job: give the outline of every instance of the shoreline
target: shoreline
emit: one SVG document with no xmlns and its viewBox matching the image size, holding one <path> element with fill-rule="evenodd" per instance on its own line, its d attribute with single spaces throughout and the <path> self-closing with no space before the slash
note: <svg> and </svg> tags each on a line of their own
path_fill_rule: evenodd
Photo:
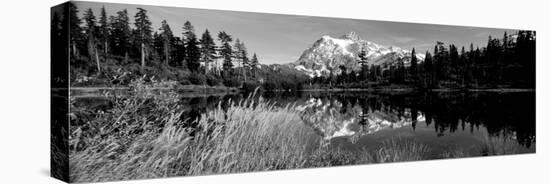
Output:
<svg viewBox="0 0 550 184">
<path fill-rule="evenodd" d="M 478 88 L 466 89 L 450 88 L 428 89 L 404 88 L 327 88 L 318 88 L 314 89 L 300 89 L 299 92 L 381 92 L 396 93 L 423 92 L 497 92 L 501 93 L 508 92 L 536 92 L 536 89 L 522 88 Z M 154 91 L 174 90 L 180 93 L 185 97 L 196 97 L 219 96 L 238 93 L 242 91 L 236 87 L 215 86 L 193 85 L 181 85 L 183 86 L 169 87 L 161 87 L 149 88 Z M 105 86 L 92 86 L 88 87 L 80 87 L 58 88 L 51 88 L 52 91 L 65 90 L 69 90 L 74 97 L 95 97 L 100 96 L 101 91 L 115 90 L 115 91 L 119 90 L 123 92 L 131 89 L 130 87 L 124 86 L 115 86 L 111 87 Z M 286 92 L 284 91 L 269 91 L 272 92 Z"/>
<path fill-rule="evenodd" d="M 307 92 L 412 92 L 416 91 L 435 92 L 536 92 L 536 89 L 524 88 L 475 88 L 467 89 L 449 88 L 427 89 L 403 88 L 351 88 L 347 89 L 343 88 L 319 88 L 315 89 L 302 89 L 298 91 Z"/>
<path fill-rule="evenodd" d="M 180 93 L 182 93 L 183 97 L 195 97 L 216 96 L 220 96 L 239 93 L 240 91 L 238 88 L 221 86 L 216 86 L 194 85 L 181 85 L 183 86 L 167 87 L 162 87 L 148 88 L 153 91 L 157 91 L 174 90 Z M 58 88 L 51 88 L 52 91 L 61 90 L 69 90 L 72 96 L 79 98 L 82 97 L 99 97 L 102 91 L 107 91 L 111 90 L 116 91 L 127 92 L 132 88 L 125 86 L 118 86 L 114 87 L 102 86 L 91 86 L 89 87 L 80 87 Z"/>
</svg>

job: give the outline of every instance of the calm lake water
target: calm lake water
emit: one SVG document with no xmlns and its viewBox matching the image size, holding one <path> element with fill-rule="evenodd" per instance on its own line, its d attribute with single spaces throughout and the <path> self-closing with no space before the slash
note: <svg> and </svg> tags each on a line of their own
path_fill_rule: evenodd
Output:
<svg viewBox="0 0 550 184">
<path fill-rule="evenodd" d="M 280 106 L 293 105 L 303 113 L 303 121 L 314 129 L 318 138 L 327 142 L 331 147 L 351 150 L 374 149 L 384 141 L 394 138 L 412 139 L 429 146 L 433 155 L 441 154 L 447 150 L 458 149 L 473 153 L 487 137 L 504 137 L 509 138 L 523 146 L 529 152 L 535 152 L 535 92 L 441 92 L 407 93 L 344 92 L 301 92 L 297 93 L 263 93 L 261 97 Z M 242 100 L 247 94 L 235 94 L 235 95 L 200 97 L 186 97 L 181 99 L 184 109 L 184 115 L 192 120 L 199 118 L 208 111 L 215 108 L 221 102 Z M 79 98 L 80 101 L 90 101 L 91 99 Z"/>
</svg>

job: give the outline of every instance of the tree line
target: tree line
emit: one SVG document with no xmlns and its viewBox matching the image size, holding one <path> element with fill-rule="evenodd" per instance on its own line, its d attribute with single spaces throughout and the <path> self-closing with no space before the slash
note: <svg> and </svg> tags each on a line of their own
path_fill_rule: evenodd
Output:
<svg viewBox="0 0 550 184">
<path fill-rule="evenodd" d="M 261 86 L 267 89 L 299 89 L 304 86 L 356 88 L 382 87 L 392 85 L 402 85 L 424 89 L 445 88 L 493 88 L 497 87 L 524 88 L 535 88 L 535 54 L 536 36 L 534 31 L 520 31 L 510 36 L 506 32 L 502 38 L 488 38 L 487 45 L 481 48 L 470 45 L 468 49 L 437 42 L 432 53 L 427 51 L 423 62 L 419 62 L 414 47 L 410 58 L 404 59 L 385 65 L 369 65 L 364 49 L 360 52 L 357 61 L 361 66 L 358 71 L 339 65 L 341 73 L 331 73 L 327 76 L 322 76 L 309 79 L 304 75 L 284 65 L 261 66 L 255 53 L 250 57 L 244 42 L 221 30 L 214 38 L 207 28 L 200 36 L 195 33 L 195 27 L 188 20 L 183 24 L 181 33 L 174 32 L 167 20 L 162 20 L 159 30 L 154 30 L 146 9 L 138 8 L 131 24 L 129 12 L 125 9 L 118 11 L 113 15 L 107 15 L 105 7 L 101 8 L 97 18 L 92 8 L 86 9 L 80 17 L 78 7 L 71 3 L 66 3 L 61 11 L 53 13 L 51 22 L 52 54 L 52 62 L 62 62 L 69 53 L 71 83 L 85 86 L 126 84 L 135 77 L 146 75 L 178 82 L 182 84 L 193 84 L 222 85 L 236 87 L 251 87 Z M 52 78 L 62 78 L 64 70 L 59 67 L 59 77 Z"/>
<path fill-rule="evenodd" d="M 403 85 L 423 89 L 450 88 L 535 88 L 535 59 L 536 32 L 521 30 L 510 36 L 506 31 L 501 39 L 489 36 L 486 46 L 481 48 L 470 45 L 468 51 L 464 46 L 459 49 L 454 43 L 447 46 L 442 42 L 437 42 L 432 52 L 427 51 L 423 62 L 419 62 L 414 47 L 408 64 L 402 59 L 386 65 L 369 65 L 364 50 L 359 53 L 357 62 L 361 64 L 361 69 L 357 71 L 340 66 L 341 74 L 335 74 L 331 73 L 327 76 L 315 77 L 308 81 L 309 85 L 333 87 L 370 87 L 394 85 Z"/>
<path fill-rule="evenodd" d="M 70 54 L 71 80 L 76 80 L 84 78 L 88 80 L 99 80 L 99 83 L 122 82 L 124 81 L 111 81 L 124 70 L 128 75 L 136 76 L 146 74 L 161 78 L 195 84 L 239 86 L 251 79 L 256 80 L 254 75 L 260 63 L 255 52 L 250 59 L 244 42 L 223 31 L 217 32 L 217 38 L 213 37 L 207 28 L 200 36 L 195 33 L 194 27 L 188 20 L 183 24 L 181 36 L 174 32 L 166 20 L 162 21 L 159 30 L 154 30 L 146 9 L 137 8 L 137 12 L 133 17 L 133 27 L 130 21 L 130 15 L 126 9 L 119 11 L 114 15 L 107 15 L 105 7 L 101 8 L 98 18 L 91 8 L 86 9 L 80 18 L 78 7 L 72 3 L 66 3 L 62 11 L 52 14 L 51 30 L 52 34 L 52 55 L 53 61 L 62 60 L 66 53 Z M 220 41 L 220 45 L 216 44 L 215 40 Z M 68 47 L 63 44 L 69 43 Z M 235 62 L 238 66 L 233 66 Z"/>
</svg>

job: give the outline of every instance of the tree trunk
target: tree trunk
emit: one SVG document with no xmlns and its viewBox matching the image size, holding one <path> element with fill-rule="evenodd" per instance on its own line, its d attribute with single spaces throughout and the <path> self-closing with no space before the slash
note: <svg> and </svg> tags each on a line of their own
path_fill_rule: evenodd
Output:
<svg viewBox="0 0 550 184">
<path fill-rule="evenodd" d="M 144 46 L 145 47 L 144 43 L 141 43 L 141 72 L 144 72 L 145 64 L 145 50 Z"/>
<path fill-rule="evenodd" d="M 219 75 L 218 64 L 218 59 L 215 59 L 214 64 L 214 73 L 217 75 Z"/>
<path fill-rule="evenodd" d="M 165 53 L 165 64 L 168 65 L 169 59 L 169 52 L 168 45 L 166 42 L 164 47 Z"/>
<path fill-rule="evenodd" d="M 104 61 L 107 61 L 107 57 L 108 47 L 107 49 L 108 45 L 106 40 L 104 43 Z"/>
<path fill-rule="evenodd" d="M 204 72 L 205 76 L 208 72 L 208 63 L 205 59 L 204 63 L 205 73 Z"/>
<path fill-rule="evenodd" d="M 246 67 L 243 62 L 242 70 L 243 68 L 244 82 L 248 81 L 247 80 L 247 77 L 246 72 L 247 74 L 246 69 Z"/>
<path fill-rule="evenodd" d="M 97 47 L 96 43 L 93 37 L 90 36 L 88 39 L 88 54 L 90 58 L 94 58 L 95 61 L 97 66 L 97 72 L 99 75 L 100 71 L 100 63 L 98 54 Z"/>
<path fill-rule="evenodd" d="M 95 58 L 97 65 L 98 74 L 101 72 L 100 63 L 98 54 L 97 47 L 94 46 Z"/>
<path fill-rule="evenodd" d="M 72 53 L 75 58 L 76 58 L 77 55 L 76 44 L 73 40 L 72 43 Z"/>
</svg>

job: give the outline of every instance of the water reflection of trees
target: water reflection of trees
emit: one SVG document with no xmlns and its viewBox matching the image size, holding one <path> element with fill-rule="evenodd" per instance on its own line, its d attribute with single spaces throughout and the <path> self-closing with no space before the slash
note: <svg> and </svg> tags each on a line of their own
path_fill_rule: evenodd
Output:
<svg viewBox="0 0 550 184">
<path fill-rule="evenodd" d="M 416 121 L 419 115 L 424 115 L 426 120 L 426 127 L 433 124 L 434 130 L 440 136 L 460 130 L 464 131 L 468 130 L 472 132 L 481 126 L 486 128 L 490 136 L 510 136 L 515 137 L 520 144 L 528 146 L 535 141 L 535 93 L 495 93 L 491 92 L 481 93 L 453 93 L 445 92 L 437 93 L 433 92 L 431 93 L 383 94 L 361 93 L 341 93 L 328 95 L 320 94 L 306 95 L 326 100 L 331 99 L 335 99 L 342 104 L 339 111 L 344 114 L 353 107 L 357 106 L 361 107 L 362 114 L 377 111 L 395 115 L 400 119 L 409 118 L 412 122 L 412 128 L 415 129 L 418 122 Z"/>
</svg>

